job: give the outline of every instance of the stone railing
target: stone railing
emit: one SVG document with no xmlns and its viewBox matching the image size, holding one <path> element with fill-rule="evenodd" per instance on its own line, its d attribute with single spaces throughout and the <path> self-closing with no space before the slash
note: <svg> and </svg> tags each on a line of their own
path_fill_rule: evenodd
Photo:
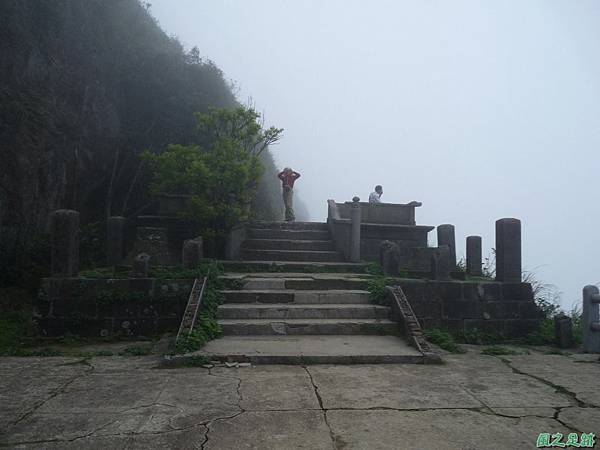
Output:
<svg viewBox="0 0 600 450">
<path fill-rule="evenodd" d="M 414 313 L 410 304 L 400 286 L 387 286 L 387 294 L 391 301 L 391 309 L 395 317 L 400 320 L 403 326 L 405 336 L 409 343 L 424 355 L 424 363 L 429 364 L 442 363 L 440 355 L 434 352 L 429 345 L 425 338 L 418 319 Z"/>
<path fill-rule="evenodd" d="M 415 225 L 415 208 L 421 206 L 421 203 L 417 202 L 406 204 L 376 203 L 360 202 L 361 214 L 363 223 L 387 224 L 402 225 Z M 341 219 L 350 219 L 352 209 L 354 200 L 351 202 L 340 203 L 336 205 Z"/>
<path fill-rule="evenodd" d="M 583 330 L 583 348 L 584 352 L 593 353 L 600 353 L 600 291 L 598 287 L 593 285 L 584 286 L 583 293 L 582 324 Z"/>
</svg>

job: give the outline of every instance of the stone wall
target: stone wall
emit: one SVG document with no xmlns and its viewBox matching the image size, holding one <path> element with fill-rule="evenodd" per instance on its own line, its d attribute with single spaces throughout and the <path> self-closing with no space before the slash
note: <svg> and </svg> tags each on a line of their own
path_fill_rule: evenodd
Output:
<svg viewBox="0 0 600 450">
<path fill-rule="evenodd" d="M 177 279 L 163 280 L 146 278 L 140 279 L 96 279 L 74 278 L 47 278 L 42 281 L 42 286 L 36 306 L 35 316 L 42 335 L 52 336 L 61 335 L 67 332 L 83 336 L 112 336 L 117 335 L 146 336 L 178 329 L 193 283 L 192 279 Z"/>
<path fill-rule="evenodd" d="M 541 317 L 539 309 L 534 303 L 531 285 L 527 283 L 516 283 L 453 281 L 404 280 L 399 283 L 421 324 L 425 329 L 436 327 L 465 331 L 475 329 L 513 337 L 524 336 L 538 328 Z"/>
</svg>

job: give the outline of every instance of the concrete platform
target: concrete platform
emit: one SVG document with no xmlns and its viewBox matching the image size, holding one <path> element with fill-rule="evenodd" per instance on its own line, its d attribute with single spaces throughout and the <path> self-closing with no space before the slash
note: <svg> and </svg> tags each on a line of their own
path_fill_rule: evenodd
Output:
<svg viewBox="0 0 600 450">
<path fill-rule="evenodd" d="M 310 335 L 301 336 L 253 336 L 249 337 L 227 336 L 209 342 L 201 351 L 205 354 L 209 354 L 222 361 L 249 362 L 256 364 L 364 364 L 387 363 L 424 363 L 423 355 L 413 348 L 409 346 L 403 338 L 395 336 L 364 336 L 342 335 L 332 336 Z"/>
</svg>

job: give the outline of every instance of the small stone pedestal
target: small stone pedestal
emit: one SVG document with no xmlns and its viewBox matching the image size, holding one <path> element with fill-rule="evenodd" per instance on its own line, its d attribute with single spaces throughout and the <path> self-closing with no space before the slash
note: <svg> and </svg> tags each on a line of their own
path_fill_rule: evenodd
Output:
<svg viewBox="0 0 600 450">
<path fill-rule="evenodd" d="M 184 268 L 190 269 L 194 269 L 198 267 L 201 263 L 203 256 L 203 241 L 201 237 L 195 238 L 184 241 L 182 252 L 182 264 Z"/>
</svg>

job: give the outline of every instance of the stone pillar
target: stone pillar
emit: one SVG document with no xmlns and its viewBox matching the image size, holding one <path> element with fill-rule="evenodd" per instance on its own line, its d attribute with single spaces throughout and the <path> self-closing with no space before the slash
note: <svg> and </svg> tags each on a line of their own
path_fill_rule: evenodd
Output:
<svg viewBox="0 0 600 450">
<path fill-rule="evenodd" d="M 148 275 L 151 257 L 146 253 L 140 253 L 134 258 L 132 266 L 132 271 L 130 274 L 130 278 L 148 278 Z"/>
<path fill-rule="evenodd" d="M 496 221 L 496 280 L 506 282 L 521 282 L 522 278 L 521 239 L 521 223 L 518 219 L 510 218 L 504 218 Z"/>
<path fill-rule="evenodd" d="M 450 248 L 446 245 L 442 245 L 437 248 L 433 254 L 431 258 L 431 267 L 432 279 L 437 280 L 448 280 L 450 277 L 451 266 L 450 253 Z"/>
<path fill-rule="evenodd" d="M 466 270 L 467 274 L 475 276 L 482 276 L 482 238 L 479 236 L 468 236 L 466 239 Z"/>
<path fill-rule="evenodd" d="M 582 322 L 583 334 L 583 351 L 589 353 L 600 353 L 600 291 L 598 287 L 592 285 L 584 286 L 583 293 Z"/>
<path fill-rule="evenodd" d="M 361 230 L 361 219 L 360 198 L 356 196 L 352 200 L 353 202 L 351 206 L 351 241 L 350 258 L 351 262 L 360 262 L 360 252 Z"/>
<path fill-rule="evenodd" d="M 450 270 L 455 270 L 456 266 L 456 256 L 455 233 L 455 229 L 454 225 L 448 224 L 442 224 L 437 227 L 437 233 L 438 247 L 444 246 L 448 246 Z"/>
<path fill-rule="evenodd" d="M 554 317 L 555 336 L 555 340 L 556 344 L 559 348 L 572 348 L 574 343 L 573 334 L 572 319 L 564 314 L 562 313 Z"/>
<path fill-rule="evenodd" d="M 71 210 L 57 210 L 51 213 L 50 218 L 51 252 L 51 273 L 53 277 L 77 277 L 79 272 L 79 212 Z"/>
<path fill-rule="evenodd" d="M 119 216 L 108 217 L 107 224 L 106 246 L 107 262 L 108 266 L 114 266 L 120 264 L 123 258 L 124 254 L 125 230 L 126 218 Z"/>
<path fill-rule="evenodd" d="M 182 252 L 182 264 L 184 268 L 190 269 L 194 269 L 198 267 L 201 263 L 203 256 L 203 240 L 201 236 L 196 238 L 187 240 L 184 241 Z"/>
</svg>

